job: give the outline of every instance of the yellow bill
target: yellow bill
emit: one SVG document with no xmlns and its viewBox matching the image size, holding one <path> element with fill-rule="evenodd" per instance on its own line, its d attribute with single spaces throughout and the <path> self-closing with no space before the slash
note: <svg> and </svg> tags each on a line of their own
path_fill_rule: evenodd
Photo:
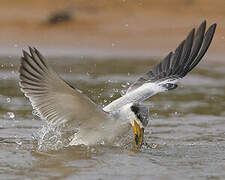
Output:
<svg viewBox="0 0 225 180">
<path fill-rule="evenodd" d="M 144 128 L 141 128 L 137 122 L 136 121 L 135 119 L 134 121 L 134 127 L 133 125 L 134 137 L 135 143 L 137 147 L 141 147 L 141 146 L 143 142 Z"/>
</svg>

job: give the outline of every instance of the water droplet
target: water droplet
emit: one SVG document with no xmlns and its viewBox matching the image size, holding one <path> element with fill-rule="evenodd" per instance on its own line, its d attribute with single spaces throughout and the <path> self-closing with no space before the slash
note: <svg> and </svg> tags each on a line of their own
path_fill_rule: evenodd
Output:
<svg viewBox="0 0 225 180">
<path fill-rule="evenodd" d="M 104 129 L 105 128 L 104 123 L 100 126 Z"/>
<path fill-rule="evenodd" d="M 32 133 L 31 137 L 34 141 L 36 139 L 34 135 Z"/>
<path fill-rule="evenodd" d="M 22 145 L 22 142 L 20 141 L 16 141 L 17 146 L 18 145 Z"/>
<path fill-rule="evenodd" d="M 99 143 L 100 145 L 104 145 L 105 143 L 105 141 L 104 140 L 100 140 Z"/>
<path fill-rule="evenodd" d="M 158 145 L 156 144 L 152 144 L 152 148 L 155 149 L 156 149 Z"/>
<path fill-rule="evenodd" d="M 8 98 L 6 99 L 7 103 L 10 103 L 12 101 L 10 100 L 12 99 Z"/>
<path fill-rule="evenodd" d="M 165 106 L 164 104 L 164 109 L 167 110 L 171 108 L 171 105 L 167 104 Z"/>
<path fill-rule="evenodd" d="M 15 114 L 12 112 L 7 112 L 7 116 L 8 115 L 10 119 L 14 119 L 15 118 Z"/>
<path fill-rule="evenodd" d="M 126 88 L 126 84 L 122 84 L 120 85 L 124 88 Z"/>
<path fill-rule="evenodd" d="M 112 93 L 108 95 L 110 96 L 108 97 L 112 98 L 114 95 L 114 93 Z"/>
<path fill-rule="evenodd" d="M 36 110 L 33 110 L 32 113 L 35 117 L 36 116 L 41 117 L 40 113 Z"/>
<path fill-rule="evenodd" d="M 81 90 L 76 88 L 77 91 L 82 94 L 84 92 Z"/>
<path fill-rule="evenodd" d="M 153 113 L 152 116 L 154 118 L 158 118 L 158 114 L 157 113 Z"/>
<path fill-rule="evenodd" d="M 126 90 L 121 90 L 120 95 L 121 93 L 121 97 L 122 96 L 126 94 Z"/>
<path fill-rule="evenodd" d="M 108 80 L 109 83 L 113 83 L 113 80 Z"/>
<path fill-rule="evenodd" d="M 114 88 L 113 91 L 117 93 L 118 91 L 119 93 L 119 90 Z"/>
<path fill-rule="evenodd" d="M 90 150 L 92 153 L 96 153 L 97 152 L 95 148 L 91 148 Z"/>
</svg>

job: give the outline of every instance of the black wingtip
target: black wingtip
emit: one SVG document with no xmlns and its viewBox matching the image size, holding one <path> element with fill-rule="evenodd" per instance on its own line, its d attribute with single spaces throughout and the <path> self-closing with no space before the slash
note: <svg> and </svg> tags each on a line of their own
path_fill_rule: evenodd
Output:
<svg viewBox="0 0 225 180">
<path fill-rule="evenodd" d="M 207 22 L 205 19 L 201 24 L 200 27 L 202 26 L 206 26 Z"/>
<path fill-rule="evenodd" d="M 40 58 L 41 54 L 35 47 L 33 48 L 35 53 L 36 53 Z"/>
<path fill-rule="evenodd" d="M 22 58 L 26 57 L 25 56 L 26 52 L 23 48 L 22 50 L 22 55 L 23 53 Z"/>
<path fill-rule="evenodd" d="M 27 50 L 22 49 L 23 56 L 24 58 L 29 57 L 31 57 L 33 49 L 32 48 L 32 47 L 28 45 L 27 47 L 28 47 L 30 54 L 26 51 Z"/>
<path fill-rule="evenodd" d="M 215 22 L 214 24 L 212 24 L 209 28 L 209 30 L 211 30 L 213 34 L 214 35 L 217 25 Z"/>
<path fill-rule="evenodd" d="M 210 26 L 212 26 L 216 28 L 217 24 L 218 23 L 215 23 Z"/>
<path fill-rule="evenodd" d="M 32 47 L 30 46 L 28 46 L 29 51 L 32 51 Z"/>
<path fill-rule="evenodd" d="M 27 51 L 23 50 L 22 49 L 23 55 L 23 57 L 26 59 L 28 59 L 28 57 L 31 57 Z"/>
<path fill-rule="evenodd" d="M 217 26 L 215 22 L 214 24 L 211 25 L 208 29 L 204 36 L 204 38 L 200 52 L 199 52 L 197 57 L 193 59 L 192 63 L 187 66 L 185 72 L 183 73 L 183 77 L 184 76 L 194 68 L 201 60 L 207 51 L 211 43 L 215 33 L 216 27 Z"/>
<path fill-rule="evenodd" d="M 196 30 L 196 32 L 194 28 L 190 31 L 188 35 L 178 46 L 174 52 L 168 54 L 163 60 L 163 61 L 158 64 L 152 69 L 143 76 L 145 77 L 140 77 L 136 82 L 131 85 L 127 92 L 130 92 L 135 89 L 139 87 L 143 84 L 147 82 L 160 82 L 164 81 L 168 79 L 181 79 L 197 65 L 202 59 L 209 47 L 214 36 L 217 24 L 215 23 L 210 26 L 206 32 L 206 20 L 204 20 Z M 165 81 L 165 88 L 169 90 L 175 89 L 177 86 L 171 83 L 167 84 Z"/>
<path fill-rule="evenodd" d="M 36 53 L 39 52 L 35 46 L 34 48 L 33 48 Z"/>
<path fill-rule="evenodd" d="M 198 35 L 202 33 L 203 35 L 205 33 L 206 25 L 206 20 L 204 20 L 199 27 L 197 31 L 196 35 Z"/>
</svg>

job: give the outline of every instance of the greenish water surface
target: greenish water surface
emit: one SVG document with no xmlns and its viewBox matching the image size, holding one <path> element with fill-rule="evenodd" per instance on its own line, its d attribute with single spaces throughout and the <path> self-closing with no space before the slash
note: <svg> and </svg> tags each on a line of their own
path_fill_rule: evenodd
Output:
<svg viewBox="0 0 225 180">
<path fill-rule="evenodd" d="M 32 114 L 32 108 L 29 102 L 19 90 L 18 81 L 19 58 L 0 57 L 0 179 L 35 179 L 39 180 L 62 179 L 71 180 L 75 179 L 84 180 L 91 179 L 96 180 L 105 179 L 146 180 L 151 179 L 168 180 L 197 179 L 225 179 L 225 64 L 212 62 L 208 59 L 198 65 L 198 67 L 179 83 L 179 87 L 175 90 L 157 95 L 148 100 L 151 116 L 151 121 L 145 131 L 145 141 L 150 146 L 145 146 L 138 152 L 130 148 L 100 145 L 95 147 L 78 146 L 62 148 L 54 151 L 38 151 L 37 148 L 35 135 L 44 123 Z M 115 58 L 98 60 L 86 57 L 63 57 L 59 58 L 49 58 L 49 62 L 64 79 L 85 93 L 95 102 L 102 107 L 117 98 L 124 93 L 129 84 L 160 60 L 150 59 L 137 59 Z"/>
</svg>

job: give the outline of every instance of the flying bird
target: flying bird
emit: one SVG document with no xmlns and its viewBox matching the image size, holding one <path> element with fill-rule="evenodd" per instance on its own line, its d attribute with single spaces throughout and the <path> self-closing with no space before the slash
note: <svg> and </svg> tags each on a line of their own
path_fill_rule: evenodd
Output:
<svg viewBox="0 0 225 180">
<path fill-rule="evenodd" d="M 127 89 L 126 94 L 106 106 L 102 109 L 88 98 L 88 97 L 62 79 L 60 77 L 47 62 L 43 55 L 35 48 L 29 47 L 29 52 L 23 51 L 23 54 L 19 71 L 19 83 L 21 90 L 30 101 L 34 109 L 38 111 L 43 119 L 47 122 L 49 126 L 60 128 L 62 130 L 69 131 L 72 129 L 78 129 L 71 138 L 70 145 L 77 145 L 81 144 L 88 145 L 94 145 L 100 142 L 112 142 L 117 140 L 128 133 L 129 129 L 133 127 L 134 136 L 134 140 L 137 147 L 142 147 L 144 136 L 144 129 L 147 125 L 149 120 L 149 107 L 143 104 L 143 101 L 156 94 L 177 88 L 176 82 L 181 79 L 199 63 L 209 47 L 215 32 L 216 24 L 212 24 L 206 32 L 206 21 L 204 21 L 197 30 L 192 29 L 186 38 L 178 46 L 174 52 L 170 52 L 162 61 L 151 69 L 145 74 L 139 78 Z"/>
</svg>

